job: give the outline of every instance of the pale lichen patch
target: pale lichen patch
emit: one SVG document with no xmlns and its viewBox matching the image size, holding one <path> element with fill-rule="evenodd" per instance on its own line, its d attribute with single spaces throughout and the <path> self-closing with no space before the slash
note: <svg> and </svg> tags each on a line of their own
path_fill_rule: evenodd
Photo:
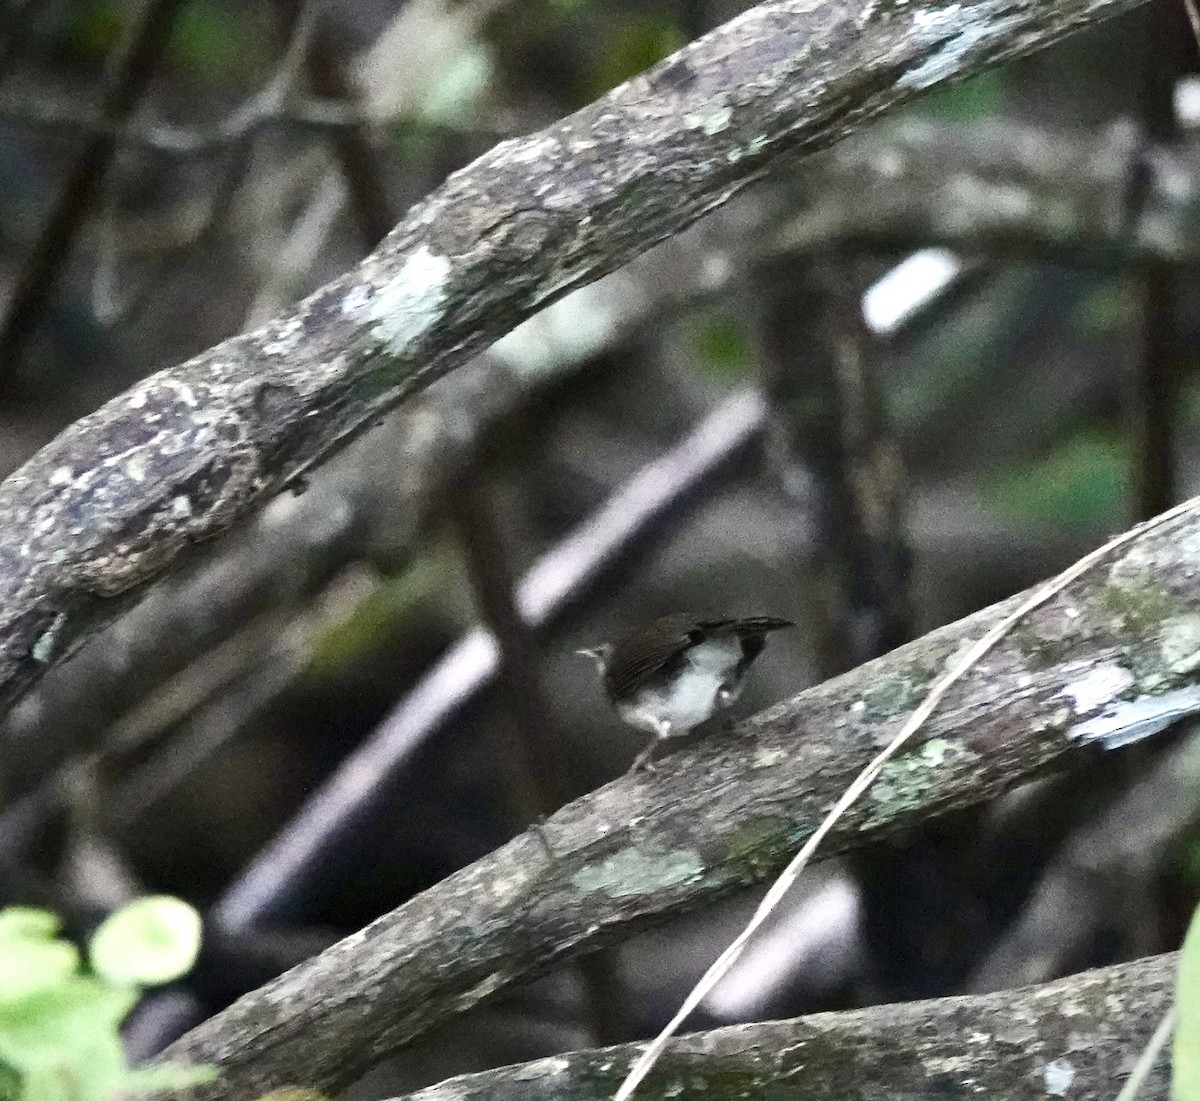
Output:
<svg viewBox="0 0 1200 1101">
<path fill-rule="evenodd" d="M 685 120 L 688 124 L 699 129 L 708 136 L 714 136 L 725 130 L 731 122 L 733 113 L 731 107 L 727 104 L 721 103 L 712 106 L 697 114 L 687 116 Z"/>
<path fill-rule="evenodd" d="M 1200 615 L 1191 614 L 1174 619 L 1165 625 L 1160 645 L 1162 660 L 1165 668 L 1169 673 L 1181 676 L 1189 674 L 1200 668 Z"/>
<path fill-rule="evenodd" d="M 644 894 L 659 891 L 695 880 L 703 874 L 704 866 L 696 852 L 684 849 L 661 852 L 644 852 L 636 848 L 627 848 L 597 863 L 582 867 L 572 878 L 573 885 L 582 892 L 600 891 L 613 897 Z"/>
<path fill-rule="evenodd" d="M 1119 700 L 1106 706 L 1099 714 L 1083 722 L 1072 725 L 1067 733 L 1073 740 L 1098 741 L 1107 749 L 1119 748 L 1158 733 L 1177 720 L 1200 711 L 1200 684 L 1191 684 L 1177 690 L 1154 696 L 1143 696 L 1129 700 Z"/>
<path fill-rule="evenodd" d="M 926 805 L 932 792 L 941 780 L 943 770 L 973 760 L 978 755 L 960 744 L 941 738 L 932 738 L 913 751 L 887 762 L 866 797 L 868 805 L 862 828 L 868 829 L 887 824 L 906 813 L 918 810 Z"/>
<path fill-rule="evenodd" d="M 370 292 L 366 286 L 360 284 L 355 286 L 342 297 L 341 304 L 341 310 L 344 315 L 354 317 L 361 313 L 369 303 L 371 298 Z"/>
<path fill-rule="evenodd" d="M 1072 700 L 1074 713 L 1078 717 L 1086 716 L 1111 703 L 1133 686 L 1134 678 L 1129 669 L 1116 662 L 1104 662 L 1090 668 L 1079 678 L 1066 684 L 1061 692 Z"/>
<path fill-rule="evenodd" d="M 67 618 L 65 613 L 59 613 L 53 620 L 49 628 L 38 637 L 31 650 L 30 655 L 33 660 L 41 664 L 46 664 L 52 659 L 63 627 Z"/>
<path fill-rule="evenodd" d="M 1004 6 L 993 2 L 968 5 L 954 3 L 940 9 L 919 9 L 913 13 L 912 29 L 914 38 L 929 44 L 937 43 L 932 52 L 923 62 L 903 75 L 897 82 L 898 88 L 920 90 L 956 75 L 964 69 L 970 52 L 994 40 L 1005 36 L 1021 23 L 1021 16 L 1004 11 Z"/>
<path fill-rule="evenodd" d="M 1052 1096 L 1060 1097 L 1065 1096 L 1073 1083 L 1076 1076 L 1076 1070 L 1072 1063 L 1064 1057 L 1049 1062 L 1044 1066 L 1043 1076 L 1046 1092 Z"/>
<path fill-rule="evenodd" d="M 179 401 L 189 408 L 197 408 L 200 403 L 192 387 L 182 380 L 162 376 L 159 381 L 162 386 L 174 391 Z"/>
<path fill-rule="evenodd" d="M 764 748 L 757 748 L 753 755 L 751 767 L 755 769 L 770 767 L 787 758 L 787 752 L 781 748 Z"/>
<path fill-rule="evenodd" d="M 447 282 L 452 269 L 450 260 L 422 245 L 408 257 L 394 276 L 379 288 L 367 307 L 366 314 L 373 323 L 371 335 L 383 343 L 390 354 L 397 357 L 406 355 L 441 318 L 447 295 Z"/>
<path fill-rule="evenodd" d="M 281 324 L 278 329 L 273 340 L 263 345 L 263 353 L 269 355 L 282 355 L 290 353 L 299 345 L 303 337 L 303 322 L 298 318 L 293 317 Z"/>
</svg>

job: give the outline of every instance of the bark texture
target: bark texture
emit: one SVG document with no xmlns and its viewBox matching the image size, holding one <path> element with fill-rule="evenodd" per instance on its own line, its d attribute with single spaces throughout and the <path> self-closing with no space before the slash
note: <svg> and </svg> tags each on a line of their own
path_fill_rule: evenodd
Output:
<svg viewBox="0 0 1200 1101">
<path fill-rule="evenodd" d="M 1110 1101 L 1172 1002 L 1177 956 L 1170 954 L 1079 974 L 1057 982 L 997 994 L 880 1006 L 858 1011 L 819 1014 L 795 1020 L 738 1026 L 677 1038 L 637 1092 L 648 1101 L 731 1101 L 748 1097 L 802 1098 L 818 1101 L 879 1097 L 895 1101 L 920 1101 L 987 1096 L 1013 1101 L 1044 1101 L 1060 1097 L 1078 1101 Z M 592 1051 L 582 1051 L 452 1079 L 394 1101 L 602 1101 L 611 1097 L 641 1046 L 625 1045 Z M 1165 1051 L 1139 1094 L 1139 1101 L 1165 1101 L 1169 1096 L 1168 1058 Z"/>
</svg>

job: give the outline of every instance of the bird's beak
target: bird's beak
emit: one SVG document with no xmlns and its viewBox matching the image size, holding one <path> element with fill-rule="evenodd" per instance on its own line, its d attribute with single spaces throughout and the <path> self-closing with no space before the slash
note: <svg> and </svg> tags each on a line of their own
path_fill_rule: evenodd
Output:
<svg viewBox="0 0 1200 1101">
<path fill-rule="evenodd" d="M 588 658 L 595 662 L 599 670 L 603 673 L 606 667 L 607 650 L 602 645 L 601 647 L 580 649 L 576 651 L 577 654 Z"/>
</svg>

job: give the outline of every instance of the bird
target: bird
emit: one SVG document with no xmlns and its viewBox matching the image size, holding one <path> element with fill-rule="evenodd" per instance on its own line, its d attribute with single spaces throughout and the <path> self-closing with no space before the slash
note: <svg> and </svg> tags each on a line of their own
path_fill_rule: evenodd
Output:
<svg viewBox="0 0 1200 1101">
<path fill-rule="evenodd" d="M 640 753 L 629 771 L 654 770 L 651 757 L 659 741 L 687 734 L 713 716 L 727 709 L 740 695 L 749 667 L 763 650 L 768 633 L 795 625 L 790 620 L 765 616 L 724 619 L 699 619 L 687 614 L 665 615 L 615 641 L 577 652 L 596 661 L 606 695 L 622 721 L 653 735 L 653 739 Z"/>
</svg>

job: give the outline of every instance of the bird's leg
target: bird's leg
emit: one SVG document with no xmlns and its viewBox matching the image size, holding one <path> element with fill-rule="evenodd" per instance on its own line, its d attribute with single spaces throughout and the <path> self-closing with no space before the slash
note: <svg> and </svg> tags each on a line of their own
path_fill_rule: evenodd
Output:
<svg viewBox="0 0 1200 1101">
<path fill-rule="evenodd" d="M 653 775 L 657 770 L 651 758 L 658 743 L 657 739 L 653 739 L 645 746 L 635 759 L 628 772 L 633 774 L 643 770 Z"/>
<path fill-rule="evenodd" d="M 671 735 L 671 724 L 665 719 L 654 720 L 654 726 L 656 737 L 638 754 L 628 772 L 635 773 L 643 770 L 653 774 L 657 771 L 652 760 L 652 756 L 660 740 L 664 740 Z"/>
<path fill-rule="evenodd" d="M 737 700 L 738 690 L 732 684 L 724 684 L 718 690 L 716 696 L 716 709 L 718 713 L 718 719 L 722 732 L 727 733 L 732 732 L 736 721 L 732 716 L 730 709 L 732 704 Z"/>
</svg>

